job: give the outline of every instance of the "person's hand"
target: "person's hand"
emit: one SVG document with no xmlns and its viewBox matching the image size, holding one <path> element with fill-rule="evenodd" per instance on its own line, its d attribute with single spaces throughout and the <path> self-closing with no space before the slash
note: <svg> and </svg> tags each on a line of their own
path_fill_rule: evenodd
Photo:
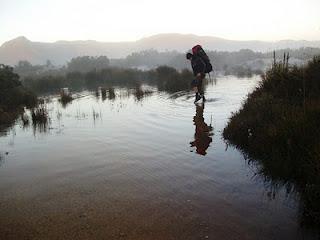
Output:
<svg viewBox="0 0 320 240">
<path fill-rule="evenodd" d="M 200 80 L 204 78 L 202 74 L 203 73 L 198 73 L 196 76 L 197 79 Z"/>
</svg>

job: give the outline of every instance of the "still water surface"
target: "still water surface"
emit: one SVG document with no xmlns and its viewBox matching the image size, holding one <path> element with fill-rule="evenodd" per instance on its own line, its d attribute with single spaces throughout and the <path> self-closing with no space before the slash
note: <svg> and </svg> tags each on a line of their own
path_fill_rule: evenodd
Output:
<svg viewBox="0 0 320 240">
<path fill-rule="evenodd" d="M 189 93 L 168 94 L 155 92 L 144 98 L 138 99 L 123 89 L 116 89 L 116 98 L 104 100 L 89 92 L 82 92 L 76 100 L 62 108 L 56 97 L 52 97 L 48 105 L 51 122 L 46 128 L 22 127 L 19 122 L 4 136 L 0 137 L 0 150 L 2 157 L 0 164 L 0 239 L 314 239 L 315 236 L 299 228 L 299 205 L 297 196 L 287 194 L 285 189 L 280 187 L 276 189 L 257 174 L 256 166 L 249 164 L 238 150 L 226 145 L 222 138 L 221 134 L 232 112 L 238 110 L 246 96 L 257 84 L 260 78 L 240 79 L 233 77 L 218 78 L 216 83 L 208 86 L 206 95 L 208 101 L 203 105 L 193 105 L 193 94 Z"/>
</svg>

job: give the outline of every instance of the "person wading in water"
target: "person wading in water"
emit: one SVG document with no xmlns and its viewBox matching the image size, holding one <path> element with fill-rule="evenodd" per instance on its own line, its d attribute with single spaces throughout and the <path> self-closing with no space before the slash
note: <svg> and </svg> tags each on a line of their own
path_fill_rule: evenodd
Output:
<svg viewBox="0 0 320 240">
<path fill-rule="evenodd" d="M 191 85 L 193 88 L 196 94 L 195 97 L 195 103 L 201 99 L 202 98 L 204 102 L 205 100 L 205 98 L 203 88 L 203 80 L 205 77 L 205 68 L 206 66 L 204 62 L 201 58 L 194 55 L 190 53 L 187 53 L 186 58 L 191 61 L 191 65 L 193 70 L 194 75 L 196 78 L 192 81 Z"/>
<path fill-rule="evenodd" d="M 192 48 L 193 55 L 192 53 L 187 53 L 186 56 L 187 59 L 190 60 L 192 68 L 194 75 L 196 78 L 192 81 L 191 85 L 196 93 L 195 99 L 195 103 L 201 99 L 201 97 L 204 103 L 206 99 L 204 95 L 203 84 L 203 80 L 205 77 L 206 73 L 210 73 L 213 69 L 209 58 L 205 52 L 200 45 L 197 45 Z"/>
</svg>

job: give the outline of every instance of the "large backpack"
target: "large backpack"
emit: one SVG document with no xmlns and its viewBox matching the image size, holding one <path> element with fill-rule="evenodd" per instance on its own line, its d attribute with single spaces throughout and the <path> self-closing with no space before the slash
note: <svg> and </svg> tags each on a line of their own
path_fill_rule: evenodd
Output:
<svg viewBox="0 0 320 240">
<path fill-rule="evenodd" d="M 192 50 L 193 55 L 200 57 L 205 63 L 206 66 L 205 73 L 210 73 L 213 69 L 212 65 L 211 65 L 209 57 L 207 55 L 203 49 L 200 45 L 197 45 L 193 47 Z"/>
</svg>

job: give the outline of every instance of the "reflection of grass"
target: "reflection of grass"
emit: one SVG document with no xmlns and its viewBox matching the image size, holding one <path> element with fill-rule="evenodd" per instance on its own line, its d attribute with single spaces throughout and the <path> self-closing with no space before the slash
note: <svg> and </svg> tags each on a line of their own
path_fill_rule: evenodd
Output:
<svg viewBox="0 0 320 240">
<path fill-rule="evenodd" d="M 316 57 L 305 67 L 288 66 L 288 57 L 284 55 L 284 60 L 280 62 L 274 62 L 273 67 L 267 71 L 257 89 L 250 94 L 241 109 L 233 114 L 223 133 L 224 138 L 246 153 L 252 159 L 258 159 L 261 164 L 261 173 L 268 179 L 285 183 L 294 183 L 301 194 L 303 222 L 320 225 L 320 130 L 319 126 L 320 112 L 320 57 Z"/>
<path fill-rule="evenodd" d="M 94 108 L 92 108 L 92 113 L 93 119 L 94 121 L 99 118 L 101 118 L 102 114 L 101 115 L 101 110 L 99 114 L 97 111 L 96 112 Z"/>
</svg>

